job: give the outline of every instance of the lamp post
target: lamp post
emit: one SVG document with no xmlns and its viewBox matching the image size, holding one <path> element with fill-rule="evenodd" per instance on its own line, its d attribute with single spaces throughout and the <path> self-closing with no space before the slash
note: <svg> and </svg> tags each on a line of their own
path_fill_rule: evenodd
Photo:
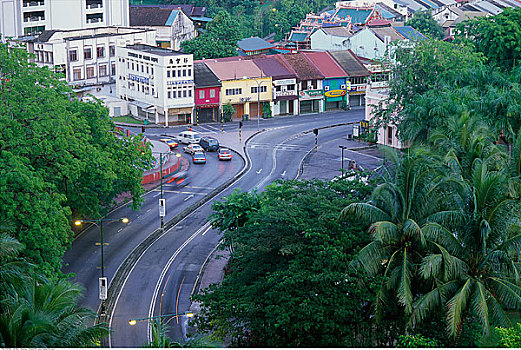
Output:
<svg viewBox="0 0 521 350">
<path fill-rule="evenodd" d="M 160 319 L 160 323 L 162 318 L 167 317 L 176 318 L 181 316 L 185 316 L 190 318 L 194 317 L 194 313 L 190 311 L 180 314 L 170 314 L 155 316 L 150 317 L 142 318 L 131 319 L 128 321 L 129 325 L 133 326 L 137 324 L 138 321 L 143 321 L 152 320 L 158 318 Z M 166 322 L 167 324 L 170 320 Z"/>
<path fill-rule="evenodd" d="M 99 280 L 100 286 L 101 311 L 101 315 L 105 315 L 105 303 L 106 295 L 101 291 L 107 286 L 105 278 L 104 269 L 104 251 L 103 228 L 103 222 L 121 222 L 125 224 L 129 222 L 129 218 L 110 219 L 104 218 L 93 220 L 77 220 L 73 223 L 77 226 L 79 226 L 83 223 L 91 223 L 97 226 L 100 230 L 100 236 L 101 258 L 101 276 Z"/>
<path fill-rule="evenodd" d="M 344 150 L 347 149 L 347 146 L 339 145 L 339 148 L 341 148 L 341 168 L 342 178 L 344 175 Z"/>
<path fill-rule="evenodd" d="M 159 201 L 160 211 L 161 229 L 164 229 L 164 217 L 166 213 L 167 212 L 161 210 L 161 206 L 165 207 L 164 209 L 166 209 L 166 204 L 164 201 L 163 194 L 163 157 L 164 154 L 169 154 L 170 152 L 166 153 L 158 152 L 151 152 L 153 153 L 161 155 L 160 156 L 160 197 Z M 176 153 L 176 155 L 179 159 L 181 157 L 181 153 Z"/>
<path fill-rule="evenodd" d="M 246 80 L 249 79 L 254 80 L 257 84 L 257 93 L 258 97 L 257 102 L 257 119 L 258 123 L 257 128 L 259 131 L 260 127 L 260 88 L 263 82 L 264 83 L 267 81 L 262 81 L 257 79 L 253 77 L 244 77 L 242 78 Z"/>
</svg>

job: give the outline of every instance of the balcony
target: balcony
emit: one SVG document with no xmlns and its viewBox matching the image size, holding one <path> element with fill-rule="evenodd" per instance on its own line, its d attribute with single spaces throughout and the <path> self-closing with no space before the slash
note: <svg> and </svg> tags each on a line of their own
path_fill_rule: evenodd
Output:
<svg viewBox="0 0 521 350">
<path fill-rule="evenodd" d="M 25 23 L 32 23 L 42 21 L 46 20 L 45 19 L 45 17 L 41 16 L 33 16 L 29 17 L 25 17 L 24 20 Z"/>
<path fill-rule="evenodd" d="M 91 4 L 88 4 L 86 5 L 87 9 L 94 9 L 101 8 L 103 7 L 102 3 L 95 3 Z"/>
</svg>

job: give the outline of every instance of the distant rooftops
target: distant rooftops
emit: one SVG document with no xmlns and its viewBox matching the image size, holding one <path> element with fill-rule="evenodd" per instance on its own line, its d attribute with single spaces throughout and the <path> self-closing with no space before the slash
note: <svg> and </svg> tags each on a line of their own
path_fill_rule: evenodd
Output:
<svg viewBox="0 0 521 350">
<path fill-rule="evenodd" d="M 169 49 L 153 46 L 142 44 L 136 44 L 132 45 L 128 45 L 124 48 L 145 52 L 150 54 L 154 54 L 160 56 L 165 56 L 186 55 L 184 53 L 176 51 Z"/>
<path fill-rule="evenodd" d="M 152 29 L 139 28 L 131 27 L 103 27 L 99 28 L 66 30 L 45 30 L 38 36 L 30 41 L 44 43 L 53 41 L 68 40 L 68 41 L 75 40 L 81 40 L 91 38 L 114 36 L 144 32 L 154 30 Z"/>
<path fill-rule="evenodd" d="M 245 38 L 237 42 L 237 46 L 242 50 L 246 52 L 259 51 L 264 50 L 268 50 L 275 47 L 274 45 L 258 37 L 252 37 L 248 38 Z"/>
</svg>

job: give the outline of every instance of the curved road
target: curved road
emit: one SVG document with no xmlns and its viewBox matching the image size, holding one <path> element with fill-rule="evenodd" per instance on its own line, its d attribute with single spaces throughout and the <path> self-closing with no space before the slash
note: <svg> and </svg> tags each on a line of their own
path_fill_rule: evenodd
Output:
<svg viewBox="0 0 521 350">
<path fill-rule="evenodd" d="M 166 314 L 182 313 L 190 307 L 190 296 L 201 266 L 208 255 L 218 243 L 220 238 L 217 232 L 207 224 L 207 218 L 211 212 L 211 201 L 196 210 L 168 231 L 148 248 L 136 264 L 121 291 L 111 318 L 113 333 L 111 337 L 111 345 L 117 347 L 133 347 L 142 345 L 147 339 L 148 322 L 140 322 L 135 326 L 129 326 L 128 320 Z M 294 178 L 303 157 L 314 145 L 315 136 L 310 131 L 314 128 L 321 128 L 333 124 L 360 120 L 363 111 L 353 111 L 302 118 L 284 118 L 270 130 L 257 135 L 248 142 L 246 150 L 252 162 L 249 170 L 237 181 L 216 197 L 218 199 L 229 194 L 235 189 L 250 190 L 256 187 L 261 191 L 269 184 L 279 178 Z M 346 136 L 348 127 L 342 127 L 320 129 L 319 142 L 324 142 Z M 168 336 L 177 339 L 182 337 L 186 318 L 173 318 L 167 320 L 172 328 Z"/>
</svg>

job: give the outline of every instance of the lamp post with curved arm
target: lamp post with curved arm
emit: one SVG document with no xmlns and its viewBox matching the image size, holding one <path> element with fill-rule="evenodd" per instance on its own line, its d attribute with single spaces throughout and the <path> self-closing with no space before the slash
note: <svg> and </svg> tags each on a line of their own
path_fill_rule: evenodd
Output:
<svg viewBox="0 0 521 350">
<path fill-rule="evenodd" d="M 90 223 L 96 225 L 100 230 L 100 238 L 101 260 L 101 276 L 99 281 L 100 285 L 100 289 L 101 291 L 102 284 L 105 283 L 104 287 L 106 288 L 107 286 L 105 279 L 104 268 L 104 251 L 103 228 L 103 222 L 121 222 L 125 224 L 129 223 L 129 219 L 125 217 L 126 218 L 112 219 L 103 218 L 92 220 L 77 220 L 73 223 L 77 226 L 81 226 L 84 223 Z M 101 306 L 100 312 L 103 316 L 105 313 L 105 302 L 106 296 L 104 296 L 100 292 Z"/>
<path fill-rule="evenodd" d="M 269 83 L 269 81 L 263 81 L 253 77 L 244 77 L 242 78 L 246 80 L 249 79 L 254 80 L 257 84 L 257 93 L 258 97 L 257 102 L 257 121 L 258 123 L 257 128 L 259 131 L 260 127 L 260 88 L 263 83 Z"/>
</svg>

